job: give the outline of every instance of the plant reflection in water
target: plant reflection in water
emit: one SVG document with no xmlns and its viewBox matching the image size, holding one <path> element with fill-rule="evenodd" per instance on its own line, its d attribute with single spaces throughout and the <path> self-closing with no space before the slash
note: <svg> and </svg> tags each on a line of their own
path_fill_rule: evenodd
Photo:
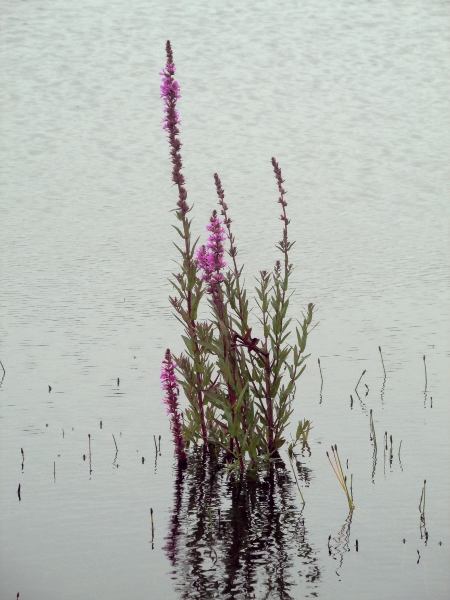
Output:
<svg viewBox="0 0 450 600">
<path fill-rule="evenodd" d="M 298 596 L 298 591 L 293 589 L 301 582 L 312 596 L 320 585 L 321 574 L 317 552 L 308 542 L 305 521 L 298 506 L 298 494 L 294 480 L 282 460 L 274 461 L 255 475 L 236 478 L 227 475 L 215 456 L 199 450 L 189 459 L 187 469 L 177 469 L 174 492 L 174 502 L 164 549 L 172 567 L 171 573 L 178 593 L 182 599 L 207 598 L 253 598 L 290 599 Z M 297 462 L 298 478 L 306 483 L 309 479 L 309 471 L 302 472 L 302 466 Z M 295 573 L 294 562 L 303 566 Z"/>
<path fill-rule="evenodd" d="M 330 556 L 339 563 L 335 573 L 340 577 L 340 570 L 342 566 L 345 554 L 350 551 L 350 532 L 353 514 L 351 509 L 337 536 L 333 538 L 329 535 L 328 544 L 328 551 Z M 355 544 L 359 544 L 357 540 Z"/>
</svg>

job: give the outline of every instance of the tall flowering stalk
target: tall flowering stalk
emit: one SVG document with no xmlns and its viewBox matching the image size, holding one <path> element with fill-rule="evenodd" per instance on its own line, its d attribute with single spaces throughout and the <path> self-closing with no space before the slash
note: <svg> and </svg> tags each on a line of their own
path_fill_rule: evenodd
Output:
<svg viewBox="0 0 450 600">
<path fill-rule="evenodd" d="M 191 240 L 191 222 L 187 216 L 190 211 L 182 168 L 177 101 L 181 96 L 178 82 L 174 79 L 175 69 L 170 41 L 166 44 L 167 62 L 162 74 L 161 96 L 164 101 L 163 129 L 167 132 L 172 164 L 172 179 L 178 189 L 176 216 L 181 225 L 174 228 L 183 240 L 182 247 L 176 246 L 181 255 L 180 272 L 175 274 L 172 283 L 176 293 L 170 300 L 179 321 L 183 324 L 185 351 L 173 359 L 180 375 L 180 382 L 188 402 L 182 425 L 177 426 L 176 447 L 180 434 L 186 443 L 196 445 L 202 440 L 204 448 L 212 445 L 223 450 L 226 459 L 243 471 L 247 463 L 251 468 L 259 459 L 279 457 L 278 450 L 286 441 L 285 431 L 290 419 L 297 381 L 305 369 L 305 348 L 315 306 L 310 303 L 299 327 L 295 327 L 296 340 L 291 334 L 291 320 L 287 314 L 289 303 L 289 279 L 293 269 L 288 256 L 293 244 L 289 241 L 286 193 L 280 167 L 274 157 L 272 163 L 279 193 L 278 202 L 281 206 L 282 238 L 277 246 L 282 255 L 282 260 L 277 260 L 272 271 L 262 270 L 256 290 L 260 316 L 251 324 L 246 290 L 242 278 L 242 268 L 237 261 L 238 253 L 231 227 L 232 222 L 219 175 L 213 174 L 220 212 L 214 210 L 206 228 L 209 234 L 206 242 L 198 247 Z M 198 320 L 198 310 L 203 297 L 208 301 L 210 311 L 209 320 Z M 225 260 L 225 241 L 228 245 L 229 265 Z"/>
<path fill-rule="evenodd" d="M 172 282 L 179 295 L 170 298 L 171 304 L 180 317 L 184 325 L 186 334 L 188 355 L 183 363 L 189 372 L 189 387 L 191 399 L 191 411 L 187 415 L 194 423 L 200 426 L 203 443 L 207 443 L 207 433 L 203 394 L 205 366 L 202 362 L 202 358 L 198 343 L 197 325 L 196 320 L 198 307 L 202 293 L 196 274 L 196 264 L 193 258 L 195 246 L 191 239 L 191 223 L 187 217 L 190 208 L 187 202 L 187 191 L 185 187 L 185 179 L 182 173 L 181 141 L 179 139 L 179 113 L 177 107 L 177 101 L 181 97 L 179 84 L 175 79 L 175 66 L 170 41 L 166 42 L 167 61 L 165 67 L 161 73 L 162 81 L 160 88 L 164 106 L 163 129 L 167 132 L 172 166 L 172 181 L 177 185 L 178 193 L 176 216 L 181 223 L 181 227 L 174 227 L 185 244 L 181 247 L 177 247 L 182 257 L 180 273 L 174 275 L 176 282 Z"/>
<path fill-rule="evenodd" d="M 163 129 L 167 132 L 170 148 L 170 153 L 173 167 L 172 174 L 172 180 L 178 187 L 179 199 L 177 203 L 179 215 L 183 216 L 189 211 L 189 207 L 186 201 L 187 197 L 187 191 L 184 185 L 185 181 L 184 176 L 181 172 L 183 165 L 180 151 L 182 144 L 178 137 L 179 133 L 178 125 L 180 124 L 179 115 L 177 108 L 177 100 L 181 97 L 179 84 L 174 78 L 176 69 L 173 60 L 173 56 L 170 41 L 167 41 L 166 46 L 167 61 L 164 69 L 160 74 L 162 77 L 162 82 L 160 87 L 161 97 L 164 102 L 164 106 Z"/>
<path fill-rule="evenodd" d="M 171 352 L 167 348 L 162 365 L 160 378 L 162 383 L 162 388 L 165 392 L 164 402 L 167 407 L 167 412 L 171 421 L 171 427 L 175 449 L 176 456 L 180 465 L 186 464 L 187 460 L 185 449 L 185 441 L 182 434 L 181 417 L 178 402 L 179 391 L 178 382 L 175 372 L 175 365 L 172 360 Z"/>
</svg>

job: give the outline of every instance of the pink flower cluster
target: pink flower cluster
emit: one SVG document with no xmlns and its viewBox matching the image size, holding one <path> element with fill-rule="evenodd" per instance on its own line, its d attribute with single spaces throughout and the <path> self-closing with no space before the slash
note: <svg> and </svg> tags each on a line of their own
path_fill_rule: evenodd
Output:
<svg viewBox="0 0 450 600">
<path fill-rule="evenodd" d="M 164 70 L 159 73 L 162 77 L 162 83 L 160 87 L 161 92 L 160 97 L 163 98 L 165 106 L 165 115 L 162 121 L 164 130 L 169 130 L 175 125 L 180 123 L 178 110 L 175 108 L 177 99 L 181 98 L 179 83 L 174 79 L 175 69 L 175 65 L 172 63 L 167 63 Z"/>
<path fill-rule="evenodd" d="M 217 216 L 217 211 L 213 211 L 210 221 L 206 229 L 211 232 L 206 246 L 201 246 L 197 251 L 196 257 L 198 268 L 203 271 L 202 279 L 210 284 L 220 283 L 224 279 L 224 275 L 220 272 L 226 265 L 224 258 L 224 248 L 223 243 L 226 238 L 226 234 L 221 221 Z"/>
<path fill-rule="evenodd" d="M 162 388 L 165 392 L 164 402 L 167 407 L 167 413 L 171 419 L 171 426 L 175 447 L 175 452 L 180 464 L 185 464 L 187 460 L 185 449 L 185 442 L 182 435 L 181 419 L 179 411 L 178 402 L 179 390 L 177 378 L 175 372 L 175 364 L 173 363 L 171 354 L 169 349 L 167 349 L 162 365 L 160 378 L 162 383 Z"/>
</svg>

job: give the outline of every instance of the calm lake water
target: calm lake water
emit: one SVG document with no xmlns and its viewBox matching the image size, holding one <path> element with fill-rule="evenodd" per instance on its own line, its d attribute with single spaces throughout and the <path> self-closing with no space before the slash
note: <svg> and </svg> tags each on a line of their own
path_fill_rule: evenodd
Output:
<svg viewBox="0 0 450 600">
<path fill-rule="evenodd" d="M 449 52 L 448 1 L 330 0 L 238 2 L 78 1 L 6 0 L 2 1 L 1 90 L 1 265 L 0 380 L 0 598 L 37 600 L 203 598 L 444 599 L 450 595 L 449 357 L 448 268 Z M 273 266 L 281 230 L 270 158 L 274 155 L 281 165 L 288 192 L 296 294 L 291 304 L 293 317 L 309 302 L 316 302 L 318 324 L 309 341 L 311 356 L 297 393 L 295 418 L 311 418 L 310 451 L 299 457 L 298 474 L 307 505 L 302 509 L 291 470 L 275 469 L 239 489 L 197 457 L 181 478 L 174 469 L 173 450 L 159 383 L 159 370 L 165 348 L 180 351 L 180 331 L 167 302 L 173 258 L 175 190 L 171 186 L 167 144 L 162 131 L 158 73 L 165 63 L 164 41 L 171 38 L 183 97 L 179 104 L 186 178 L 198 236 L 216 202 L 212 173 L 220 173 L 250 289 L 256 272 Z M 349 517 L 346 500 L 325 457 L 330 445 L 336 443 L 352 477 L 356 511 Z M 378 441 L 376 457 L 369 435 L 369 409 L 373 412 Z M 424 478 L 427 482 L 425 524 L 418 510 Z M 393 436 L 393 459 L 382 448 L 384 432 Z M 382 348 L 387 374 L 385 379 L 378 348 Z M 316 359 L 321 358 L 323 387 Z M 157 455 L 153 437 L 161 438 Z"/>
</svg>

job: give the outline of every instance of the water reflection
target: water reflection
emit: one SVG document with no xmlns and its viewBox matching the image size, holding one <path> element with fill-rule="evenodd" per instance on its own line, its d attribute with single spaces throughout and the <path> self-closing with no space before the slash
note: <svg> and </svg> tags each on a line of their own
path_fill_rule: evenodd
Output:
<svg viewBox="0 0 450 600">
<path fill-rule="evenodd" d="M 350 511 L 337 536 L 332 538 L 330 534 L 328 541 L 328 550 L 329 554 L 334 560 L 338 561 L 338 565 L 336 569 L 336 574 L 340 577 L 340 570 L 343 564 L 344 557 L 347 552 L 350 552 L 350 532 L 353 514 L 353 511 Z M 358 550 L 358 541 L 356 541 L 356 547 Z"/>
<path fill-rule="evenodd" d="M 289 599 L 299 596 L 293 588 L 301 582 L 313 596 L 322 578 L 316 552 L 308 541 L 305 521 L 298 507 L 298 493 L 290 474 L 283 463 L 273 463 L 256 478 L 248 477 L 240 481 L 227 475 L 214 456 L 208 456 L 199 452 L 190 462 L 186 470 L 179 470 L 176 475 L 174 491 L 174 502 L 164 549 L 172 567 L 171 573 L 180 598 L 257 598 Z M 308 480 L 310 475 L 299 468 L 299 480 Z"/>
</svg>

